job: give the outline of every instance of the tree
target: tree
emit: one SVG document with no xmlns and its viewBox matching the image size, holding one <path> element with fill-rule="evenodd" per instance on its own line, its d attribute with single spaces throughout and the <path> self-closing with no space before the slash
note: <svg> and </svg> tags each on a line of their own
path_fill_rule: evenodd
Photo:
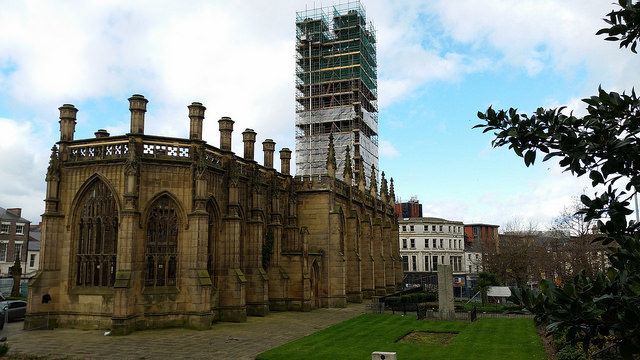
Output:
<svg viewBox="0 0 640 360">
<path fill-rule="evenodd" d="M 640 188 L 640 101 L 632 89 L 630 94 L 611 92 L 598 88 L 598 94 L 582 100 L 587 104 L 587 115 L 580 117 L 564 113 L 564 107 L 549 109 L 538 108 L 532 115 L 518 113 L 517 109 L 495 111 L 491 107 L 477 115 L 484 122 L 474 127 L 484 128 L 484 132 L 494 131 L 495 138 L 492 143 L 494 147 L 507 146 L 523 159 L 526 166 L 534 164 L 538 154 L 545 154 L 543 162 L 557 157 L 560 166 L 575 176 L 589 176 L 593 187 L 603 187 L 603 191 L 592 196 L 581 195 L 582 208 L 578 213 L 587 221 L 595 220 L 601 236 L 596 240 L 610 247 L 611 252 L 608 256 L 611 266 L 591 277 L 583 271 L 559 287 L 547 280 L 541 281 L 540 290 L 530 290 L 524 287 L 514 291 L 511 300 L 524 306 L 535 315 L 536 322 L 547 324 L 547 329 L 552 333 L 566 333 L 566 339 L 573 345 L 580 344 L 584 350 L 612 347 L 618 350 L 623 357 L 630 359 L 640 353 L 640 227 L 633 221 L 627 222 L 626 216 L 631 214 L 630 199 Z M 620 41 L 620 47 L 629 47 L 635 54 L 637 41 L 640 37 L 640 3 L 632 0 L 619 0 L 620 9 L 610 12 L 605 20 L 610 26 L 596 33 L 609 35 L 605 40 Z"/>
<path fill-rule="evenodd" d="M 20 286 L 22 270 L 19 256 L 16 256 L 13 267 L 10 267 L 9 272 L 13 279 L 13 283 L 11 293 L 11 297 L 21 297 L 21 288 Z"/>
<path fill-rule="evenodd" d="M 496 286 L 500 285 L 500 281 L 496 275 L 488 272 L 483 271 L 478 274 L 478 278 L 476 284 L 476 285 L 481 293 L 482 304 L 484 305 L 487 301 L 487 291 L 490 286 Z"/>
</svg>

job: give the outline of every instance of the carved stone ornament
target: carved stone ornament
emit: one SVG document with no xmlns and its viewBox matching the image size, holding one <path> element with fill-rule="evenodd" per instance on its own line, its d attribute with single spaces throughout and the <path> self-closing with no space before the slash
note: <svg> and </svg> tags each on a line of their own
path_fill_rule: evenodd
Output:
<svg viewBox="0 0 640 360">
<path fill-rule="evenodd" d="M 58 180 L 59 178 L 59 173 L 60 167 L 59 158 L 57 150 L 57 147 L 54 145 L 51 150 L 49 165 L 47 170 L 46 181 L 54 180 Z"/>
<path fill-rule="evenodd" d="M 136 142 L 132 137 L 129 141 L 128 150 L 129 155 L 125 163 L 125 175 L 129 176 L 133 175 L 137 175 L 139 168 L 139 163 L 138 159 L 136 155 Z"/>
<path fill-rule="evenodd" d="M 233 159 L 229 160 L 229 165 L 227 171 L 229 181 L 229 185 L 232 187 L 238 187 L 239 184 L 240 172 L 239 164 Z"/>
<path fill-rule="evenodd" d="M 196 154 L 195 169 L 196 169 L 195 173 L 196 179 L 201 180 L 203 179 L 207 168 L 207 161 L 205 153 L 205 147 L 202 143 L 198 149 L 197 153 Z"/>
</svg>

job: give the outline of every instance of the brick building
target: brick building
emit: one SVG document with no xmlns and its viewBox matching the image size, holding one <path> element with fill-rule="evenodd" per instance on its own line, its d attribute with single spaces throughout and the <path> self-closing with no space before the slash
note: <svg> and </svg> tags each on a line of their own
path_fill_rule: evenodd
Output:
<svg viewBox="0 0 640 360">
<path fill-rule="evenodd" d="M 29 236 L 30 222 L 21 217 L 21 208 L 15 208 L 5 209 L 0 206 L 0 277 L 9 277 L 9 268 L 14 265 L 16 257 L 20 259 L 23 272 L 26 268 L 27 251 L 29 240 Z"/>
<path fill-rule="evenodd" d="M 395 210 L 396 214 L 399 219 L 412 218 L 422 218 L 423 214 L 422 210 L 422 206 L 416 198 L 413 198 L 407 202 L 399 202 L 395 203 Z"/>
<path fill-rule="evenodd" d="M 43 217 L 40 270 L 31 283 L 25 329 L 40 328 L 49 320 L 50 326 L 112 329 L 116 335 L 139 329 L 178 326 L 206 329 L 215 321 L 244 321 L 248 315 L 264 316 L 271 310 L 308 310 L 319 307 L 343 307 L 348 303 L 395 291 L 402 283 L 402 266 L 397 246 L 398 226 L 393 207 L 394 192 L 392 179 L 389 190 L 383 171 L 379 192 L 374 168 L 366 189 L 363 168 L 354 179 L 349 157 L 345 161 L 343 180 L 336 178 L 335 148 L 329 136 L 326 175 L 295 177 L 290 176 L 291 150 L 280 149 L 280 172 L 274 169 L 275 142 L 269 139 L 262 142 L 264 157 L 262 166 L 254 160 L 255 131 L 247 128 L 243 133 L 244 153 L 241 158 L 230 150 L 234 121 L 226 117 L 219 119 L 220 149 L 201 140 L 205 108 L 198 102 L 189 106 L 190 139 L 154 136 L 143 133 L 147 101 L 141 94 L 130 97 L 131 127 L 127 135 L 112 136 L 100 129 L 92 139 L 74 140 L 77 109 L 72 104 L 60 107 L 61 139 L 52 150 L 47 176 L 46 208 Z M 40 299 L 48 293 L 52 300 L 44 305 Z"/>
<path fill-rule="evenodd" d="M 465 241 L 468 245 L 472 243 L 476 244 L 480 243 L 484 246 L 499 248 L 499 238 L 498 231 L 499 225 L 493 225 L 487 224 L 478 223 L 474 224 L 464 224 L 464 233 Z"/>
</svg>

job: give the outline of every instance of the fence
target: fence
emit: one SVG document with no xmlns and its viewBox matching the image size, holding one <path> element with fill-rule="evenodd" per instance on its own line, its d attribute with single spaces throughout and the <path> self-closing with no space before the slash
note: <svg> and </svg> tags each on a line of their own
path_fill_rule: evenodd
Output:
<svg viewBox="0 0 640 360">
<path fill-rule="evenodd" d="M 375 314 L 381 314 L 385 312 L 385 309 L 391 310 L 392 314 L 399 313 L 405 315 L 408 313 L 416 313 L 418 320 L 438 320 L 437 311 L 423 304 L 409 303 L 398 303 L 390 304 L 385 307 L 385 303 L 380 302 L 370 304 L 371 312 Z M 510 314 L 499 312 L 480 312 L 475 308 L 470 311 L 455 311 L 455 320 L 470 321 L 472 322 L 478 319 L 491 318 L 532 318 L 535 316 L 528 314 Z"/>
<path fill-rule="evenodd" d="M 0 294 L 5 297 L 11 296 L 11 292 L 13 284 L 13 278 L 3 278 L 5 279 L 0 279 Z M 27 296 L 28 284 L 28 280 L 21 280 L 21 296 L 26 298 Z"/>
</svg>

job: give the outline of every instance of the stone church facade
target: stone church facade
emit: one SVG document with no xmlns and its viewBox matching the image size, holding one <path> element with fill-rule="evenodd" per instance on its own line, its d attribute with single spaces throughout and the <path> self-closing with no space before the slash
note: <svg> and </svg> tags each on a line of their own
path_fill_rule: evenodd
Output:
<svg viewBox="0 0 640 360">
<path fill-rule="evenodd" d="M 353 179 L 349 158 L 343 172 L 345 181 L 337 179 L 334 146 L 330 139 L 326 176 L 292 177 L 290 173 L 291 150 L 280 149 L 281 172 L 274 170 L 275 141 L 268 139 L 262 143 L 264 158 L 262 166 L 254 160 L 255 132 L 247 128 L 243 133 L 244 153 L 241 158 L 230 150 L 234 121 L 226 117 L 219 119 L 220 149 L 201 140 L 205 108 L 198 102 L 189 106 L 190 139 L 154 136 L 143 133 L 147 101 L 141 94 L 130 97 L 131 129 L 127 135 L 113 136 L 100 129 L 92 139 L 74 140 L 77 108 L 68 104 L 60 107 L 60 141 L 53 147 L 47 175 L 46 208 L 43 217 L 40 271 L 30 283 L 25 328 L 66 327 L 111 329 L 114 334 L 125 334 L 135 330 L 173 326 L 207 329 L 216 321 L 245 321 L 247 316 L 265 316 L 270 311 L 307 311 L 320 307 L 343 307 L 348 303 L 390 293 L 402 286 L 402 264 L 397 247 L 398 227 L 393 209 L 394 193 L 392 179 L 389 190 L 383 172 L 379 192 L 373 170 L 370 185 L 366 190 L 364 178 Z"/>
</svg>

